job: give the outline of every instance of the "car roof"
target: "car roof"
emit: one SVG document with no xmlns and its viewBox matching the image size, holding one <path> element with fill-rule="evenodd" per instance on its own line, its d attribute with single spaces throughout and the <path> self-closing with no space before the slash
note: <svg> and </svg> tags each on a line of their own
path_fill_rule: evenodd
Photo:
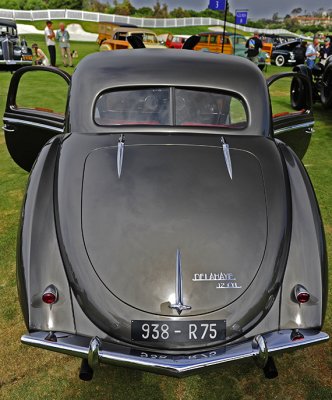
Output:
<svg viewBox="0 0 332 400">
<path fill-rule="evenodd" d="M 222 36 L 223 34 L 223 32 L 219 31 L 210 31 L 206 32 L 202 32 L 197 35 L 218 35 Z M 245 38 L 245 36 L 241 34 L 236 33 L 236 34 L 232 32 L 225 32 L 225 36 L 228 37 L 238 37 Z"/>
<path fill-rule="evenodd" d="M 282 43 L 281 43 L 277 45 L 276 44 L 276 48 L 278 48 L 284 46 L 288 46 L 294 44 L 299 44 L 303 41 L 300 39 L 297 39 L 289 41 Z"/>
<path fill-rule="evenodd" d="M 16 22 L 13 20 L 4 19 L 0 19 L 0 25 L 5 25 L 10 26 L 16 28 Z"/>
<path fill-rule="evenodd" d="M 176 37 L 179 38 L 188 38 L 192 35 L 186 35 L 178 34 L 174 34 L 173 37 L 176 38 Z"/>
<path fill-rule="evenodd" d="M 130 33 L 128 32 L 135 33 L 150 33 L 154 34 L 154 32 L 148 29 L 141 28 L 125 27 L 121 27 L 114 29 L 114 33 L 119 32 L 123 32 Z"/>
<path fill-rule="evenodd" d="M 221 31 L 206 31 L 204 32 L 200 32 L 199 35 L 211 35 L 209 34 L 216 35 L 223 35 L 223 32 Z M 225 32 L 225 36 L 229 36 L 230 34 L 229 32 Z"/>
<path fill-rule="evenodd" d="M 95 53 L 84 58 L 78 65 L 72 78 L 70 100 L 69 106 L 71 131 L 78 133 L 88 133 L 119 130 L 120 128 L 98 127 L 93 121 L 93 112 L 96 99 L 106 90 L 140 87 L 151 87 L 171 86 L 212 90 L 224 90 L 241 97 L 247 105 L 249 122 L 246 134 L 268 136 L 270 131 L 270 102 L 265 78 L 257 66 L 253 63 L 244 58 L 236 56 L 196 51 L 180 50 L 137 49 Z"/>
</svg>

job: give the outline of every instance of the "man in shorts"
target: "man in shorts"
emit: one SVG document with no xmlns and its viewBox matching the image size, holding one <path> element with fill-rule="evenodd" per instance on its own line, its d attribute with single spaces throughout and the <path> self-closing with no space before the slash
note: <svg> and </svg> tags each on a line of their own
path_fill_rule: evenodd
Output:
<svg viewBox="0 0 332 400">
<path fill-rule="evenodd" d="M 70 36 L 68 31 L 65 28 L 64 22 L 59 24 L 59 29 L 56 34 L 56 39 L 59 43 L 59 45 L 61 52 L 64 68 L 65 66 L 66 68 L 69 63 L 69 67 L 73 67 L 72 58 L 70 48 L 69 40 Z"/>
<path fill-rule="evenodd" d="M 262 42 L 259 37 L 259 32 L 255 30 L 254 35 L 254 36 L 247 40 L 246 44 L 247 52 L 247 58 L 253 62 L 257 65 L 259 60 L 258 59 L 259 50 L 262 49 L 263 45 Z"/>
</svg>

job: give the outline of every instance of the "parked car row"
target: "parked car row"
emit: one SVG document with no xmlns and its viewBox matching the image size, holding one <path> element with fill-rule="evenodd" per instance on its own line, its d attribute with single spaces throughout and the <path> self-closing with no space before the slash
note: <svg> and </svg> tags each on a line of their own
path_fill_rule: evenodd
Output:
<svg viewBox="0 0 332 400">
<path fill-rule="evenodd" d="M 9 20 L 0 20 L 0 69 L 5 70 L 15 70 L 21 66 L 32 64 L 32 51 L 23 39 L 20 43 L 17 31 L 17 27 L 15 21 Z M 104 22 L 99 24 L 99 30 L 98 41 L 101 51 L 109 50 L 126 49 L 131 47 L 127 39 L 130 36 L 136 36 L 142 39 L 146 47 L 158 48 L 163 47 L 158 41 L 157 35 L 152 31 L 148 29 L 137 28 L 135 25 L 124 24 L 118 25 Z M 278 66 L 291 65 L 296 65 L 302 62 L 296 53 L 296 49 L 301 45 L 301 39 L 295 39 L 291 37 L 273 35 L 263 36 L 263 48 L 259 55 L 259 67 L 262 69 L 266 65 L 272 63 Z M 237 35 L 226 32 L 224 37 L 225 41 L 223 43 L 223 34 L 220 32 L 204 32 L 199 34 L 200 40 L 194 50 L 205 50 L 218 53 L 233 54 L 246 57 L 246 47 L 245 49 L 246 38 L 242 35 Z M 165 43 L 166 47 L 180 49 L 189 35 L 175 35 L 169 34 Z"/>
<path fill-rule="evenodd" d="M 276 35 L 271 35 L 262 37 L 263 43 L 263 47 L 259 54 L 259 60 L 258 65 L 262 70 L 265 65 L 272 63 L 278 66 L 291 65 L 295 65 L 301 62 L 295 51 L 296 47 L 300 46 L 301 40 L 294 37 L 280 37 Z M 247 39 L 243 35 L 226 32 L 224 36 L 222 32 L 210 31 L 199 33 L 200 42 L 196 45 L 195 50 L 200 51 L 208 51 L 217 53 L 234 54 L 239 56 L 246 57 L 246 43 Z M 155 35 L 152 31 L 130 26 L 117 27 L 106 23 L 101 23 L 100 31 L 103 31 L 99 35 L 100 50 L 109 50 L 122 49 L 130 47 L 127 37 L 131 35 L 136 35 L 142 38 L 147 47 L 156 47 L 158 42 L 156 34 L 154 40 L 147 41 L 147 35 Z M 166 47 L 170 48 L 181 49 L 189 35 L 178 35 L 168 34 L 164 43 Z M 106 35 L 107 28 L 109 33 Z"/>
</svg>

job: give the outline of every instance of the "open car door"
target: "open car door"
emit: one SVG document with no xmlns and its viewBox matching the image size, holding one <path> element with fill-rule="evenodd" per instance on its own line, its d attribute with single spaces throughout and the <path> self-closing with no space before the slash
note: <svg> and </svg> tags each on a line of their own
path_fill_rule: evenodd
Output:
<svg viewBox="0 0 332 400">
<path fill-rule="evenodd" d="M 273 128 L 275 138 L 284 142 L 293 149 L 301 160 L 304 156 L 310 143 L 312 133 L 314 132 L 313 128 L 314 124 L 314 118 L 312 110 L 312 100 L 311 85 L 309 79 L 304 75 L 293 72 L 288 72 L 280 74 L 274 75 L 267 79 L 267 83 L 269 88 L 270 94 L 273 101 L 272 106 Z"/>
<path fill-rule="evenodd" d="M 22 168 L 27 171 L 30 171 L 42 147 L 54 136 L 65 132 L 65 116 L 68 93 L 68 89 L 71 77 L 68 73 L 51 67 L 37 66 L 20 68 L 13 76 L 9 88 L 5 112 L 3 119 L 4 123 L 4 131 L 7 148 L 14 161 Z"/>
</svg>

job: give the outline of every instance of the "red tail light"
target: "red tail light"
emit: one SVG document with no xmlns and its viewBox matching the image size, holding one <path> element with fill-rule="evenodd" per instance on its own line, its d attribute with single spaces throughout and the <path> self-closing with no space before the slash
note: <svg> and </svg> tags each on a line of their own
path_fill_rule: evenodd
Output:
<svg viewBox="0 0 332 400">
<path fill-rule="evenodd" d="M 55 286 L 53 285 L 49 285 L 45 290 L 42 296 L 42 301 L 47 304 L 51 305 L 57 302 L 58 298 L 58 292 Z"/>
<path fill-rule="evenodd" d="M 310 294 L 306 288 L 301 285 L 296 285 L 294 288 L 294 294 L 296 299 L 298 303 L 302 304 L 308 302 L 310 299 Z"/>
</svg>

